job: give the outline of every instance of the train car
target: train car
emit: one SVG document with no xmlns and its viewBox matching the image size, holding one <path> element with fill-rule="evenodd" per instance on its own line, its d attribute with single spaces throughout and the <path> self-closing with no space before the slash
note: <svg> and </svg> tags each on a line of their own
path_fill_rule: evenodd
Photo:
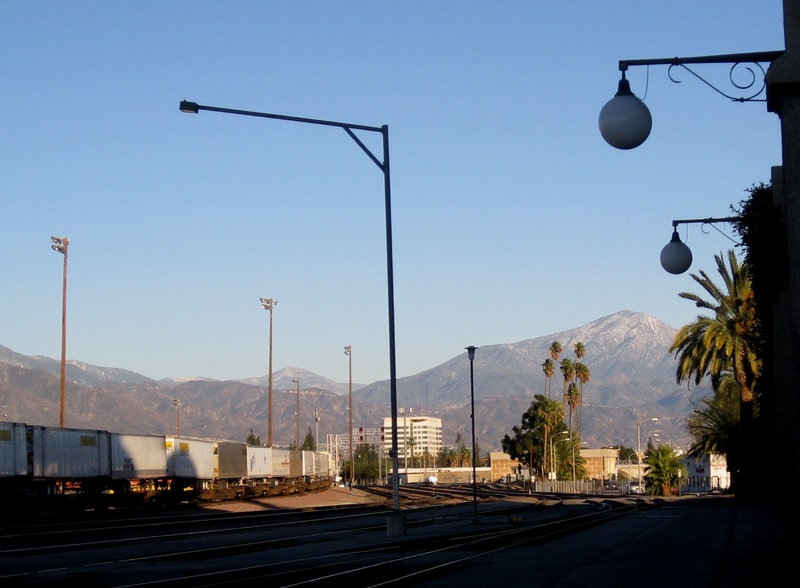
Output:
<svg viewBox="0 0 800 588">
<path fill-rule="evenodd" d="M 215 475 L 215 441 L 182 437 L 165 437 L 165 443 L 167 466 L 167 473 L 170 480 L 169 487 L 173 498 L 182 499 L 206 499 L 213 498 L 213 494 Z"/>
<path fill-rule="evenodd" d="M 20 423 L 0 422 L 0 496 L 13 495 L 20 492 L 28 472 L 27 455 L 27 429 L 25 424 Z"/>
<path fill-rule="evenodd" d="M 109 432 L 99 430 L 59 428 L 40 426 L 27 426 L 27 436 L 30 471 L 28 475 L 32 478 L 33 486 L 47 494 L 69 491 L 80 492 L 99 492 L 105 485 L 105 481 L 110 477 L 111 471 Z"/>
<path fill-rule="evenodd" d="M 114 433 L 102 430 L 61 428 L 5 422 L 0 422 L 0 495 L 25 497 L 74 496 L 72 503 L 106 505 L 119 498 L 124 500 L 121 504 L 138 504 L 140 498 L 172 500 L 220 500 L 299 493 L 319 490 L 331 485 L 334 472 L 333 456 L 328 453 L 269 447 L 248 446 L 242 442 L 143 434 Z"/>
<path fill-rule="evenodd" d="M 168 474 L 165 436 L 161 435 L 127 434 L 123 433 L 110 433 L 111 487 L 115 493 L 127 494 L 134 493 L 143 493 L 148 496 L 153 496 L 160 491 Z"/>
<path fill-rule="evenodd" d="M 246 491 L 245 480 L 247 476 L 247 444 L 231 441 L 217 441 L 214 448 L 215 464 L 214 500 L 224 500 L 243 497 Z"/>
</svg>

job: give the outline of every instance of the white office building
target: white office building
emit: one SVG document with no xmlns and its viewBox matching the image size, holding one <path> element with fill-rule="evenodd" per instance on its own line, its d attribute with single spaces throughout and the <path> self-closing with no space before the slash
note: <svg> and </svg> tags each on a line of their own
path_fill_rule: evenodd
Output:
<svg viewBox="0 0 800 588">
<path fill-rule="evenodd" d="M 414 415 L 411 411 L 399 413 L 397 418 L 398 434 L 398 457 L 403 464 L 417 461 L 424 456 L 435 457 L 442 449 L 442 424 L 441 419 L 431 417 Z M 383 439 L 384 449 L 387 455 L 392 446 L 392 428 L 391 417 L 385 417 L 383 425 Z"/>
</svg>

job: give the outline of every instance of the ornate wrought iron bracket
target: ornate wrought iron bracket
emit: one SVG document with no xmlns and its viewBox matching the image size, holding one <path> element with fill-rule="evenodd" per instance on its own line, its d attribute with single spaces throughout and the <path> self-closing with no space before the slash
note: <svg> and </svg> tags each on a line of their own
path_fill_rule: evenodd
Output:
<svg viewBox="0 0 800 588">
<path fill-rule="evenodd" d="M 759 98 L 766 90 L 766 72 L 762 64 L 771 63 L 783 54 L 783 50 L 764 52 L 744 53 L 683 58 L 679 57 L 669 58 L 631 60 L 619 60 L 619 69 L 624 73 L 631 66 L 669 65 L 668 76 L 673 83 L 682 83 L 673 76 L 673 68 L 678 67 L 683 68 L 721 95 L 733 101 L 743 102 L 756 101 L 766 101 L 766 97 Z M 739 90 L 758 90 L 739 97 L 733 96 L 721 90 L 690 68 L 686 64 L 731 64 L 729 79 L 732 86 Z M 734 79 L 734 75 L 743 69 L 750 75 L 743 83 Z"/>
</svg>

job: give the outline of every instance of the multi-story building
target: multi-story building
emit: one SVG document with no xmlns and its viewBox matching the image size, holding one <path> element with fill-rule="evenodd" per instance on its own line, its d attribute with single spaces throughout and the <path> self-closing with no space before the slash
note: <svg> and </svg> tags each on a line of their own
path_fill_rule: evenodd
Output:
<svg viewBox="0 0 800 588">
<path fill-rule="evenodd" d="M 422 456 L 436 456 L 442 449 L 442 423 L 440 418 L 413 415 L 411 412 L 398 415 L 397 421 L 398 459 L 405 464 L 410 463 Z M 382 430 L 384 449 L 387 455 L 392 445 L 392 425 L 390 417 L 385 417 Z"/>
</svg>

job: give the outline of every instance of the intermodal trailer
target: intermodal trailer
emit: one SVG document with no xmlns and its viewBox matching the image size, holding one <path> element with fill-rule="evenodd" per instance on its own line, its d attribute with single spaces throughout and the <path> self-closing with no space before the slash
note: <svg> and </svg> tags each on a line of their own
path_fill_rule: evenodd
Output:
<svg viewBox="0 0 800 588">
<path fill-rule="evenodd" d="M 27 452 L 27 432 L 26 425 L 21 423 L 0 422 L 0 494 L 15 494 L 28 473 Z"/>
<path fill-rule="evenodd" d="M 155 491 L 168 476 L 165 435 L 128 434 L 124 433 L 111 433 L 110 439 L 111 447 L 111 465 L 112 487 L 117 491 Z"/>
<path fill-rule="evenodd" d="M 31 455 L 31 473 L 34 478 L 65 480 L 88 478 L 105 478 L 110 477 L 109 432 L 98 430 L 58 428 L 39 426 L 27 426 Z"/>
<path fill-rule="evenodd" d="M 165 437 L 165 441 L 168 477 L 171 481 L 170 489 L 175 497 L 196 498 L 205 498 L 208 492 L 213 490 L 213 485 L 215 477 L 215 442 L 208 440 L 180 437 Z"/>
</svg>

